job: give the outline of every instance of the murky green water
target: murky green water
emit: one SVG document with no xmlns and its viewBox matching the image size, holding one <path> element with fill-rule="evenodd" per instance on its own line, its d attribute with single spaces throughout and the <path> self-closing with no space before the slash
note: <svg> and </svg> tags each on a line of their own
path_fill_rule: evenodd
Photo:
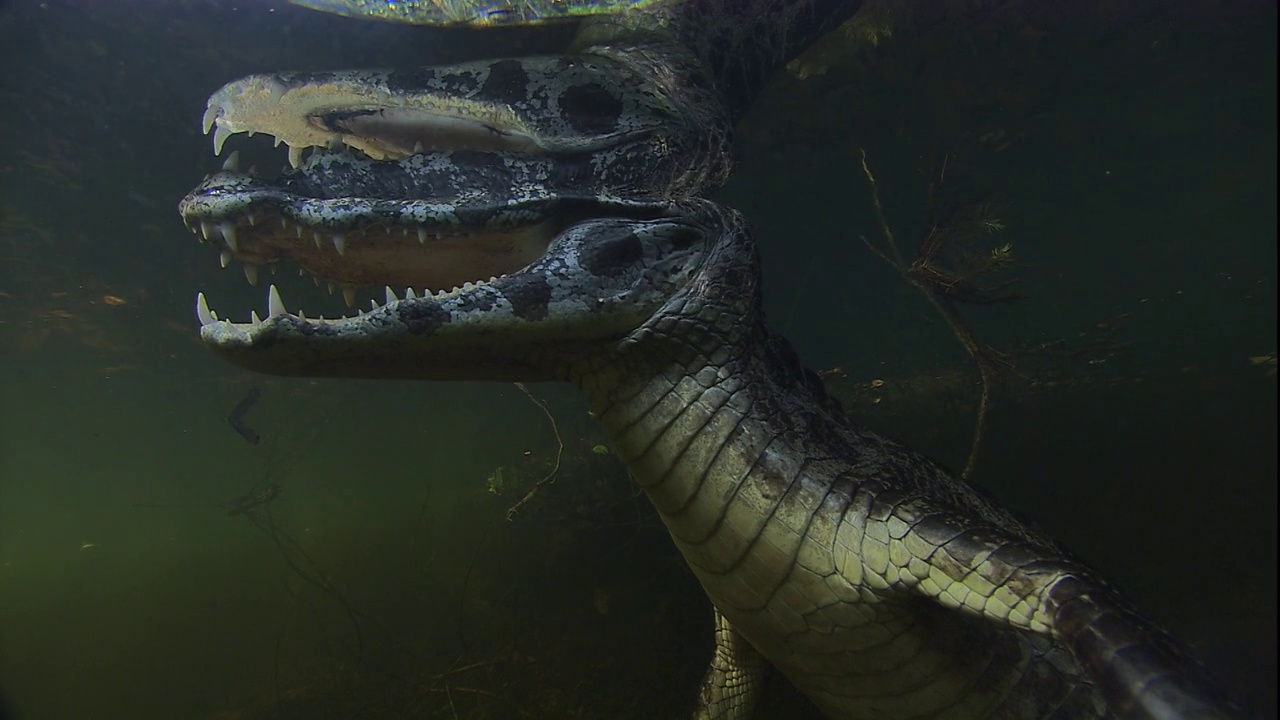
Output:
<svg viewBox="0 0 1280 720">
<path fill-rule="evenodd" d="M 614 458 L 592 451 L 605 440 L 570 387 L 529 386 L 554 416 L 563 449 L 558 473 L 508 522 L 504 513 L 556 464 L 558 438 L 542 409 L 515 386 L 281 380 L 250 376 L 214 360 L 197 343 L 194 292 L 214 291 L 234 316 L 262 306 L 262 293 L 190 239 L 173 206 L 216 162 L 198 125 L 207 95 L 229 79 L 261 70 L 431 63 L 560 47 L 564 32 L 456 35 L 344 20 L 284 6 L 197 2 L 9 2 L 0 15 L 0 718 L 683 718 L 710 650 L 710 609 L 653 515 Z M 1122 3 L 1105 12 L 1036 13 L 1015 4 L 1001 12 L 901 31 L 870 52 L 825 52 L 772 86 L 741 130 L 742 168 L 719 197 L 752 217 L 765 255 L 769 311 L 812 367 L 830 370 L 831 389 L 866 423 L 958 467 L 967 453 L 977 385 L 961 348 L 921 297 L 865 248 L 878 232 L 857 148 L 866 148 L 894 231 L 908 248 L 925 232 L 931 177 L 940 211 L 987 197 L 1003 226 L 991 247 L 1011 245 L 1020 303 L 965 310 L 980 339 L 1010 354 L 974 480 L 1107 573 L 1142 609 L 1191 645 L 1220 677 L 1265 714 L 1275 714 L 1276 602 L 1276 62 L 1274 5 L 1173 3 L 1153 11 Z M 800 717 L 809 707 L 780 681 L 772 685 L 762 717 Z M 263 438 L 250 446 L 225 419 L 252 386 L 262 395 L 244 418 Z M 275 483 L 281 494 L 248 514 L 227 515 L 228 503 Z M 243 145 L 246 156 L 284 161 L 259 137 Z"/>
</svg>

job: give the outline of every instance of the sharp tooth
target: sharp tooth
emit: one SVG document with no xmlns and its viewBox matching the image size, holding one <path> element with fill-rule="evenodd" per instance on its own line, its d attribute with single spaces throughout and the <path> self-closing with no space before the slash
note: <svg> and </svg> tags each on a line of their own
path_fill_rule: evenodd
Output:
<svg viewBox="0 0 1280 720">
<path fill-rule="evenodd" d="M 238 172 L 239 168 L 239 150 L 232 152 L 224 162 L 222 166 L 223 171 L 232 172 Z"/>
<path fill-rule="evenodd" d="M 206 241 L 210 239 L 211 229 L 212 226 L 209 223 L 201 221 L 200 226 L 200 231 L 203 237 Z"/>
<path fill-rule="evenodd" d="M 335 292 L 336 288 L 335 283 L 331 281 L 327 283 L 327 289 L 329 294 L 331 295 Z"/>
<path fill-rule="evenodd" d="M 343 297 L 345 302 L 348 307 L 354 307 L 355 301 L 355 293 L 354 288 L 343 288 Z"/>
<path fill-rule="evenodd" d="M 297 169 L 300 165 L 302 161 L 302 157 L 304 148 L 290 145 L 288 151 L 288 162 L 292 168 Z"/>
<path fill-rule="evenodd" d="M 227 244 L 232 251 L 238 251 L 238 245 L 235 224 L 229 221 L 225 221 L 217 225 L 222 234 Z"/>
<path fill-rule="evenodd" d="M 427 233 L 424 227 L 419 226 L 417 229 L 417 237 L 420 244 L 425 243 L 427 237 Z"/>
<path fill-rule="evenodd" d="M 413 149 L 413 153 L 416 154 L 422 153 L 424 149 L 423 143 L 420 141 L 416 141 Z"/>
<path fill-rule="evenodd" d="M 245 277 L 251 286 L 258 286 L 258 265 L 246 264 L 243 267 Z"/>
<path fill-rule="evenodd" d="M 215 155 L 220 155 L 226 140 L 232 133 L 228 130 L 219 124 L 214 131 L 213 146 L 214 144 Z"/>
<path fill-rule="evenodd" d="M 216 119 L 222 114 L 221 108 L 213 105 L 209 105 L 204 114 L 202 120 L 202 127 L 203 133 L 207 135 L 210 131 L 214 124 Z"/>
<path fill-rule="evenodd" d="M 371 306 L 371 310 L 375 311 L 379 309 L 380 307 L 376 300 L 372 299 L 371 300 L 370 302 Z"/>
<path fill-rule="evenodd" d="M 318 276 L 314 275 L 312 276 L 313 280 L 313 284 L 317 287 L 321 286 L 320 285 L 320 279 Z"/>
<path fill-rule="evenodd" d="M 405 296 L 406 299 L 416 299 L 417 295 L 412 287 L 406 287 Z"/>
<path fill-rule="evenodd" d="M 307 320 L 305 314 L 301 308 L 299 308 L 297 315 L 300 320 L 305 321 Z"/>
<path fill-rule="evenodd" d="M 251 213 L 246 216 L 248 223 L 251 227 L 256 226 L 256 218 L 255 214 Z"/>
<path fill-rule="evenodd" d="M 277 137 L 273 137 L 273 147 L 274 147 L 278 148 L 282 142 L 282 140 L 280 137 L 276 136 Z"/>
<path fill-rule="evenodd" d="M 226 268 L 230 263 L 232 259 L 232 255 L 230 251 L 224 250 L 220 252 L 220 263 L 222 268 Z"/>
<path fill-rule="evenodd" d="M 337 233 L 332 236 L 332 241 L 335 248 L 339 255 L 345 255 L 345 239 L 344 235 L 340 233 Z"/>
<path fill-rule="evenodd" d="M 261 323 L 262 321 L 260 317 L 257 313 L 255 309 L 251 311 L 251 316 L 250 320 L 252 324 L 256 325 Z"/>
<path fill-rule="evenodd" d="M 278 292 L 277 287 L 273 284 L 269 287 L 268 296 L 268 315 L 271 317 L 287 314 L 287 311 Z"/>
<path fill-rule="evenodd" d="M 298 276 L 301 277 L 306 275 L 306 270 L 302 267 L 298 267 Z"/>
<path fill-rule="evenodd" d="M 196 307 L 198 320 L 201 322 L 202 327 L 210 324 L 216 321 L 215 317 L 208 307 L 206 299 L 203 293 L 198 293 Z"/>
<path fill-rule="evenodd" d="M 463 283 L 462 289 L 464 292 L 473 290 L 475 286 L 473 282 L 468 281 Z"/>
<path fill-rule="evenodd" d="M 398 301 L 399 299 L 395 292 L 394 292 L 390 286 L 385 286 L 385 302 L 388 304 L 393 303 Z"/>
<path fill-rule="evenodd" d="M 279 220 L 281 225 L 281 229 L 287 229 L 288 227 L 287 219 L 283 216 L 280 216 Z"/>
<path fill-rule="evenodd" d="M 302 226 L 299 224 L 295 225 L 295 229 L 296 237 L 300 240 L 303 236 L 303 231 Z"/>
<path fill-rule="evenodd" d="M 315 245 L 317 249 L 322 249 L 322 240 L 320 232 L 313 231 L 313 240 Z"/>
</svg>

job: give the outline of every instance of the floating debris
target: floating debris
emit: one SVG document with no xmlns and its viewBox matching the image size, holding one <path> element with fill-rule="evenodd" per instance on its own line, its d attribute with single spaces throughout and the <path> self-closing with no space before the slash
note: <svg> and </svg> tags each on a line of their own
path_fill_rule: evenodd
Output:
<svg viewBox="0 0 1280 720">
<path fill-rule="evenodd" d="M 233 499 L 228 505 L 228 515 L 233 516 L 241 514 L 274 500 L 281 492 L 281 486 L 272 483 L 248 494 Z"/>
<path fill-rule="evenodd" d="M 260 440 L 260 435 L 243 421 L 243 417 L 248 411 L 260 398 L 260 389 L 256 386 L 251 386 L 241 401 L 230 412 L 227 419 L 232 428 L 239 434 L 251 445 L 257 445 Z"/>
</svg>

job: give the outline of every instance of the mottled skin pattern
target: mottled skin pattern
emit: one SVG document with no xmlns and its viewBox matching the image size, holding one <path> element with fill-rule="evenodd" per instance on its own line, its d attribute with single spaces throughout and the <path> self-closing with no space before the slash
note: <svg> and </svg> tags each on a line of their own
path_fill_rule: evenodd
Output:
<svg viewBox="0 0 1280 720">
<path fill-rule="evenodd" d="M 1161 631 L 1139 617 L 1095 574 L 927 459 L 855 425 L 764 321 L 756 246 L 740 214 L 700 198 L 729 172 L 729 128 L 767 72 L 820 27 L 829 3 L 757 1 L 738 23 L 725 22 L 744 6 L 705 1 L 595 24 L 584 31 L 579 54 L 414 71 L 260 76 L 233 83 L 212 98 L 206 119 L 221 133 L 252 129 L 275 134 L 295 149 L 345 142 L 371 157 L 321 150 L 278 181 L 248 177 L 229 165 L 182 200 L 183 219 L 229 260 L 257 266 L 287 259 L 345 287 L 390 281 L 411 289 L 356 317 L 316 321 L 287 311 L 272 287 L 265 321 L 238 324 L 216 319 L 200 297 L 201 337 L 215 352 L 244 367 L 274 374 L 455 380 L 571 380 L 583 389 L 616 449 L 660 513 L 678 547 L 716 608 L 716 651 L 700 695 L 698 718 L 749 718 L 767 668 L 777 668 L 832 718 L 1146 718 L 1237 717 L 1237 711 Z M 416 126 L 427 114 L 457 121 L 438 137 Z M 307 123 L 272 114 L 272 102 L 303 113 Z M 338 99 L 323 106 L 324 87 Z"/>
</svg>

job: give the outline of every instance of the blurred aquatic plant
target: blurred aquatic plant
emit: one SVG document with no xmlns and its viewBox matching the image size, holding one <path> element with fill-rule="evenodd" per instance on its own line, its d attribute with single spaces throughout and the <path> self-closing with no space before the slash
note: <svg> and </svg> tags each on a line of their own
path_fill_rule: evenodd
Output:
<svg viewBox="0 0 1280 720">
<path fill-rule="evenodd" d="M 499 466 L 490 474 L 486 481 L 486 491 L 491 494 L 501 496 L 506 486 L 506 483 L 503 466 Z"/>
</svg>

